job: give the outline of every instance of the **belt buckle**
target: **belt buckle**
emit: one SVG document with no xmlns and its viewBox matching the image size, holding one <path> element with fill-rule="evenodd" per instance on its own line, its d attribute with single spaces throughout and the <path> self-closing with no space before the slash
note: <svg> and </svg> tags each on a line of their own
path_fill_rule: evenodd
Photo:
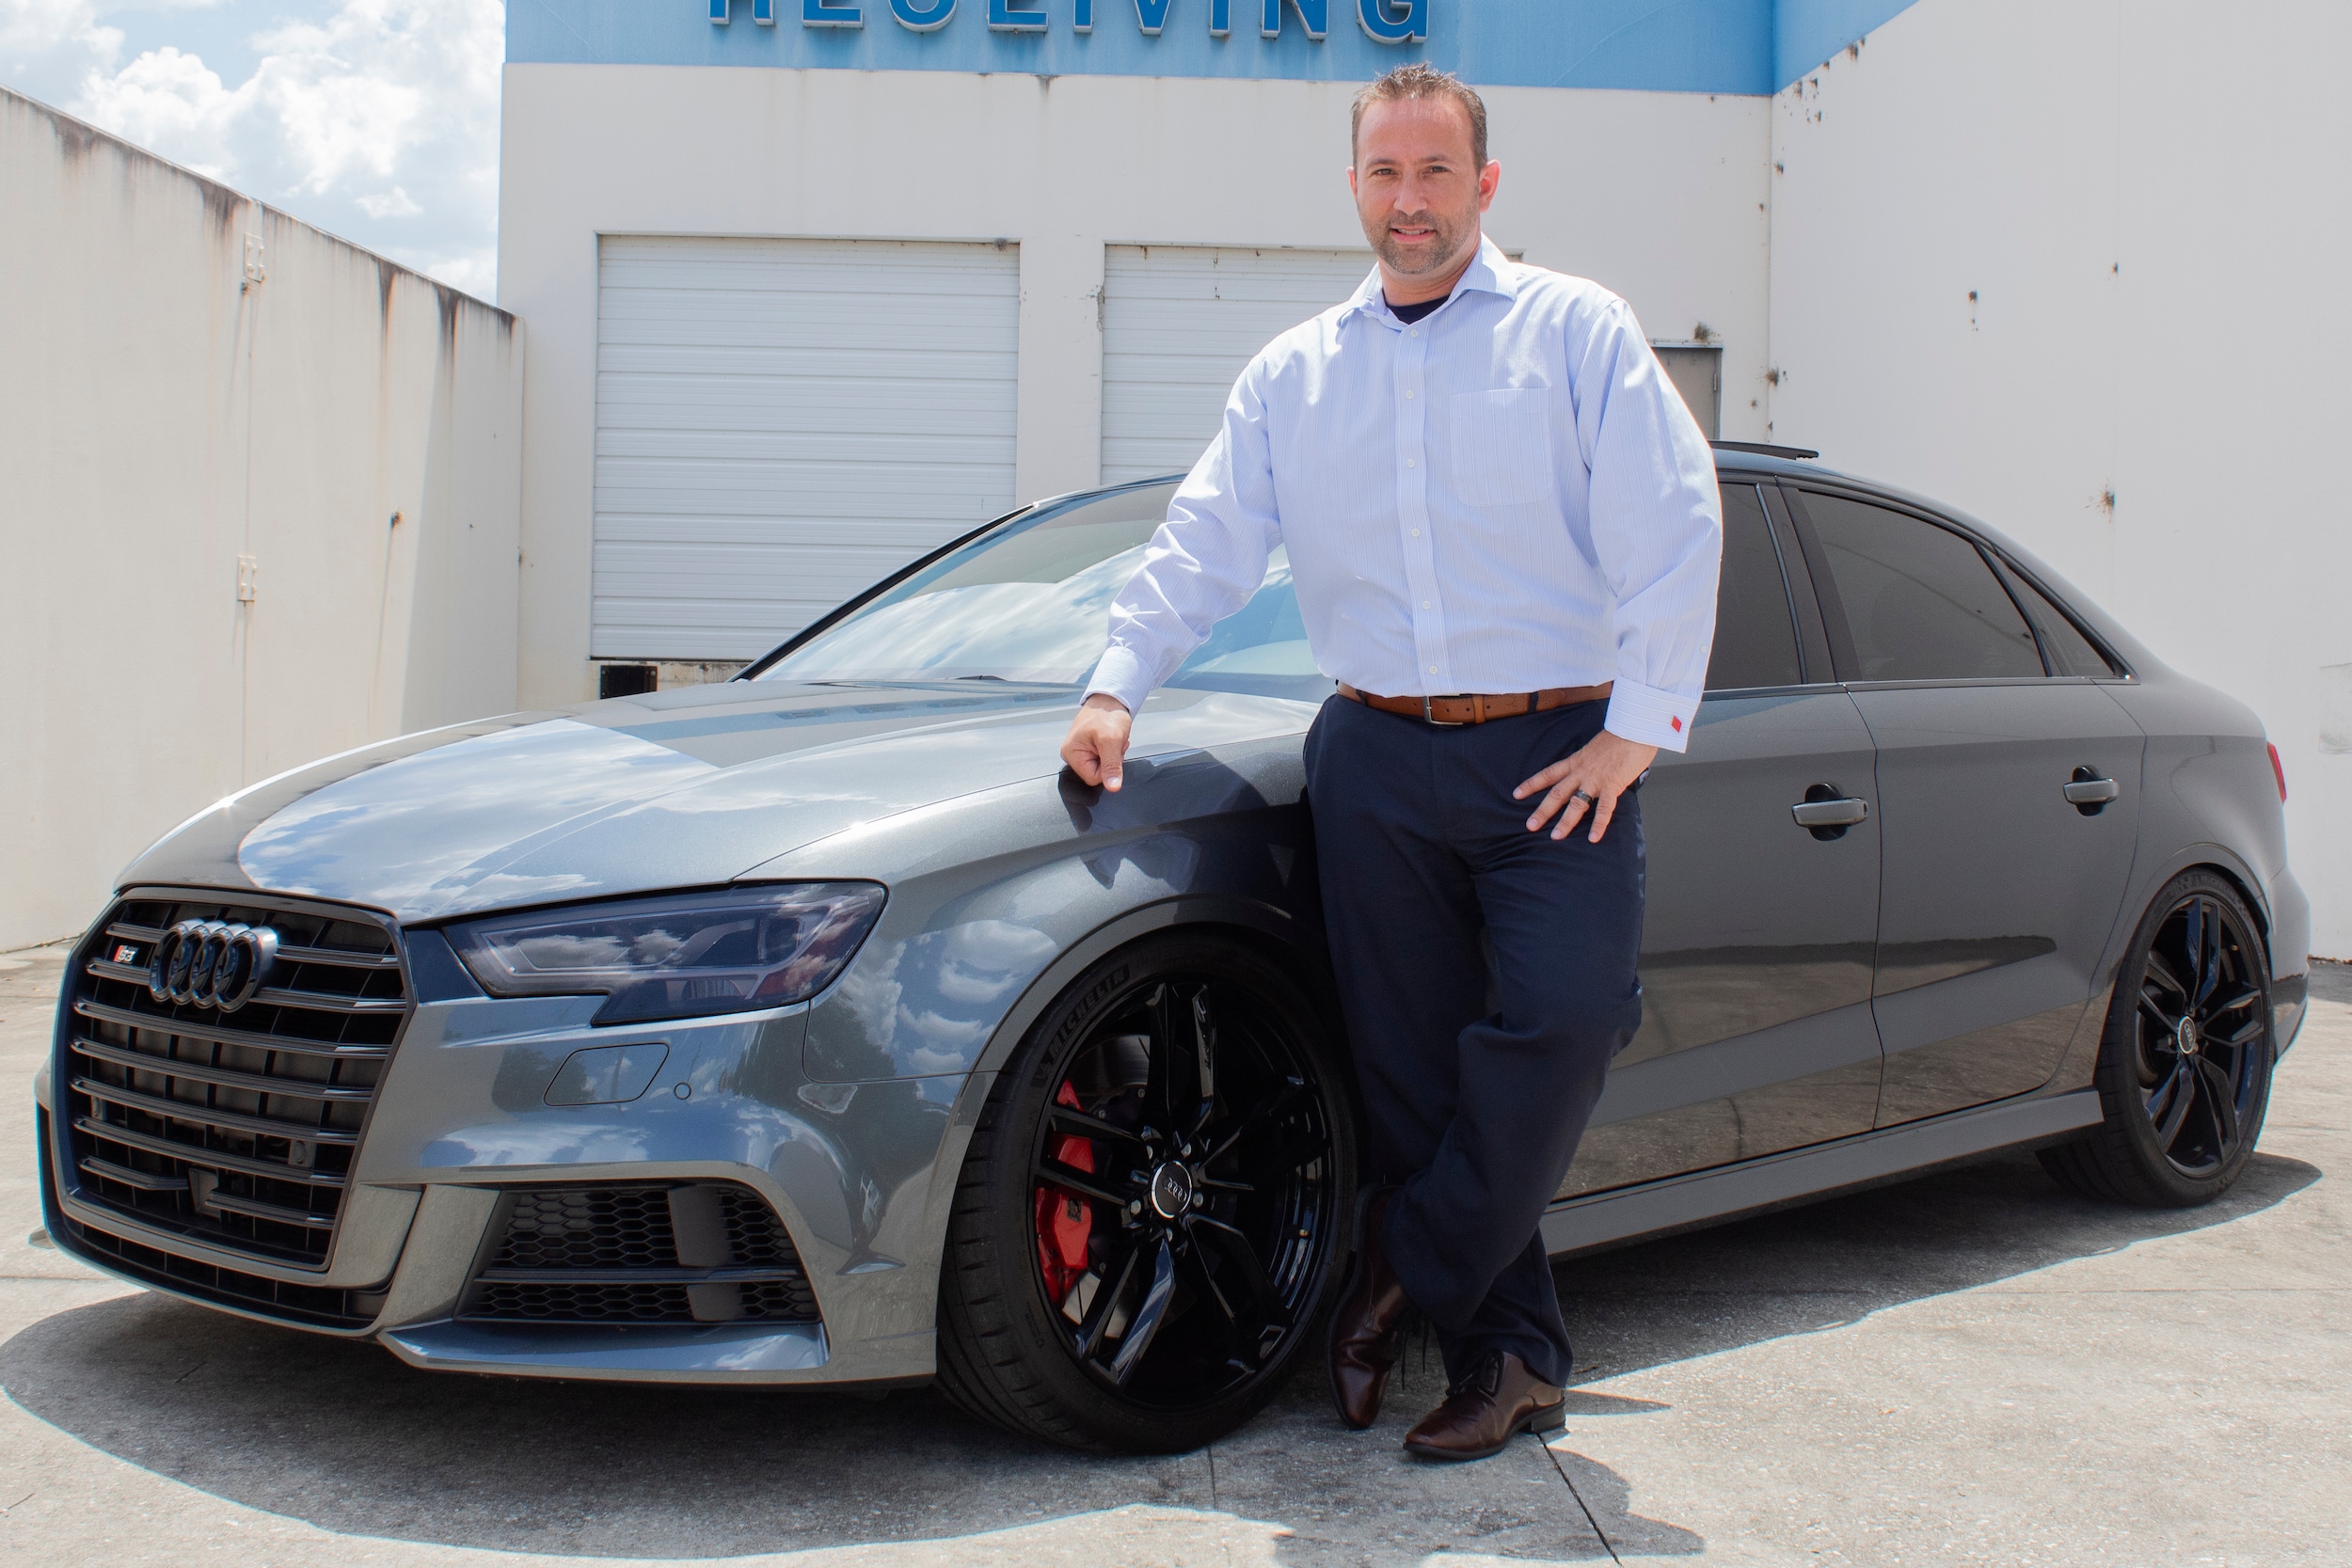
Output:
<svg viewBox="0 0 2352 1568">
<path fill-rule="evenodd" d="M 1435 720 L 1432 706 L 1433 699 L 1425 693 L 1422 701 L 1423 721 L 1435 727 L 1468 727 L 1469 721 L 1453 721 Z"/>
</svg>

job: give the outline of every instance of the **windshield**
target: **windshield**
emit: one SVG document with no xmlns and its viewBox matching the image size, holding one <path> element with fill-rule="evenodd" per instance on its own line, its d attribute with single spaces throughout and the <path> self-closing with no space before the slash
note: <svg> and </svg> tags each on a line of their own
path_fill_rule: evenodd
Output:
<svg viewBox="0 0 2352 1568">
<path fill-rule="evenodd" d="M 1138 567 L 1174 486 L 1163 484 L 1120 493 L 1009 524 L 946 556 L 882 594 L 757 673 L 760 680 L 883 682 L 970 679 L 1074 686 L 1086 683 L 1105 648 L 1110 601 Z M 1243 608 L 1222 622 L 1166 685 L 1320 700 L 1330 689 L 1309 652 L 1284 549 L 1276 547 L 1260 589 Z"/>
</svg>

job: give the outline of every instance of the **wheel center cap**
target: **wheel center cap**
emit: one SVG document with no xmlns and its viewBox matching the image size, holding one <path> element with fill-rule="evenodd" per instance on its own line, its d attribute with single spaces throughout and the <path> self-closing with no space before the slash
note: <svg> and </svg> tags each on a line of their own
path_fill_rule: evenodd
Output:
<svg viewBox="0 0 2352 1568">
<path fill-rule="evenodd" d="M 1152 1209 L 1164 1219 L 1174 1220 L 1189 1209 L 1194 1194 L 1194 1183 L 1190 1174 L 1183 1164 L 1170 1161 L 1158 1166 L 1152 1178 L 1150 1195 Z"/>
<path fill-rule="evenodd" d="M 2176 1028 L 2176 1046 L 2183 1055 L 2196 1055 L 2199 1052 L 2201 1043 L 2194 1019 L 2183 1018 Z"/>
</svg>

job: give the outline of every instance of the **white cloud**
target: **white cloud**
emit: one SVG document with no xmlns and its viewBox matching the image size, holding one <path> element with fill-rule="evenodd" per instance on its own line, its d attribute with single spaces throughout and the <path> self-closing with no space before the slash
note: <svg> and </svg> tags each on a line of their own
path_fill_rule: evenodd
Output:
<svg viewBox="0 0 2352 1568">
<path fill-rule="evenodd" d="M 93 0 L 0 0 L 0 67 L 11 81 L 24 77 L 42 62 L 60 54 L 85 55 L 101 63 L 113 61 L 121 47 L 122 32 L 100 23 Z"/>
<path fill-rule="evenodd" d="M 358 205 L 373 218 L 415 216 L 424 210 L 402 188 L 395 184 L 389 193 L 378 196 L 365 196 L 358 198 Z"/>
<path fill-rule="evenodd" d="M 167 46 L 143 54 L 113 75 L 94 68 L 86 79 L 83 96 L 75 107 L 86 118 L 118 135 L 216 179 L 235 180 L 229 135 L 250 99 L 246 91 L 230 92 L 199 57 Z"/>
<path fill-rule="evenodd" d="M 487 293 L 494 285 L 500 69 L 504 52 L 501 0 L 340 0 L 323 19 L 283 23 L 250 36 L 258 60 L 247 79 L 230 87 L 197 55 L 161 46 L 117 66 L 120 35 L 100 24 L 91 0 L 0 0 L 0 40 L 40 29 L 56 49 L 78 44 L 92 55 L 72 110 L 106 129 L 470 292 Z"/>
</svg>

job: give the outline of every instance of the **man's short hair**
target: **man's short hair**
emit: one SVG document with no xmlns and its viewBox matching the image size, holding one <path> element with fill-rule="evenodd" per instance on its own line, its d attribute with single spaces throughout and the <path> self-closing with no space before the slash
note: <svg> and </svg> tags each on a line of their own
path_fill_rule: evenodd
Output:
<svg viewBox="0 0 2352 1568">
<path fill-rule="evenodd" d="M 1454 75 L 1421 63 L 1412 63 L 1396 68 L 1360 89 L 1353 101 L 1351 126 L 1351 161 L 1359 137 L 1361 120 L 1367 109 L 1375 103 L 1424 99 L 1450 99 L 1464 108 L 1470 122 L 1474 169 L 1483 169 L 1487 161 L 1487 112 L 1482 97 Z"/>
</svg>

